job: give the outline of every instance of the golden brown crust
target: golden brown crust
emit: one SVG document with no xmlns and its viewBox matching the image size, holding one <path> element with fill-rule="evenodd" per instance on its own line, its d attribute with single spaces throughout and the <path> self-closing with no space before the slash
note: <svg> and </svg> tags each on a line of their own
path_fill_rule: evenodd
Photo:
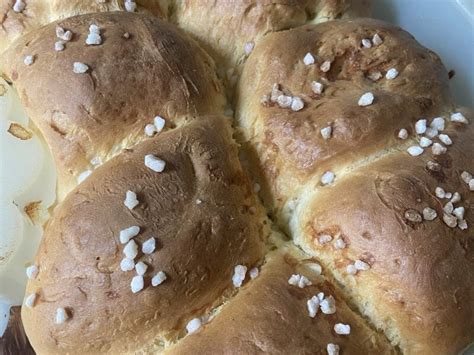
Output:
<svg viewBox="0 0 474 355">
<path fill-rule="evenodd" d="M 296 241 L 323 259 L 345 288 L 355 304 L 407 354 L 455 354 L 462 350 L 474 337 L 474 240 L 471 229 L 474 224 L 472 192 L 460 176 L 463 171 L 474 172 L 474 164 L 472 159 L 474 126 L 451 126 L 442 133 L 448 134 L 454 142 L 445 155 L 433 156 L 427 152 L 419 157 L 412 157 L 403 151 L 394 153 L 340 177 L 334 186 L 320 189 L 314 195 L 305 197 L 294 218 L 298 220 L 294 233 L 302 237 Z M 468 229 L 450 228 L 442 220 L 444 205 L 450 200 L 437 198 L 434 190 L 439 186 L 451 193 L 459 192 L 462 200 L 453 207 L 464 206 Z M 438 213 L 435 220 L 416 223 L 407 219 L 405 212 L 413 209 L 421 216 L 425 207 L 433 208 Z M 346 249 L 336 250 L 333 243 L 321 245 L 317 240 L 318 236 L 326 233 L 343 238 L 347 245 Z M 371 264 L 371 269 L 354 276 L 347 275 L 346 266 L 358 258 Z M 438 162 L 441 168 L 435 171 L 428 169 L 428 161 Z"/>
<path fill-rule="evenodd" d="M 224 69 L 237 67 L 246 57 L 245 43 L 257 43 L 261 38 L 269 33 L 283 30 L 302 25 L 308 22 L 320 22 L 342 17 L 352 17 L 369 16 L 371 11 L 371 0 L 246 0 L 232 1 L 220 0 L 216 1 L 210 0 L 197 1 L 187 0 L 177 2 L 173 18 L 180 27 L 192 34 Z M 229 80 L 233 73 L 229 73 Z"/>
<path fill-rule="evenodd" d="M 49 4 L 45 1 L 39 0 L 27 1 L 27 7 L 21 12 L 14 12 L 13 7 L 15 0 L 2 0 L 0 3 L 0 54 L 16 39 L 22 35 L 27 33 L 34 29 L 38 28 L 49 22 Z"/>
<path fill-rule="evenodd" d="M 244 140 L 250 140 L 261 161 L 261 173 L 273 191 L 273 204 L 280 208 L 287 198 L 295 194 L 296 186 L 337 166 L 380 151 L 396 143 L 398 130 L 404 127 L 412 134 L 415 121 L 422 117 L 432 117 L 450 109 L 451 105 L 448 89 L 448 75 L 439 58 L 433 53 L 419 45 L 412 36 L 400 29 L 376 20 L 362 19 L 349 21 L 334 21 L 321 24 L 302 27 L 269 35 L 260 43 L 247 61 L 238 89 L 237 116 L 244 135 Z M 280 84 L 281 89 L 304 100 L 306 106 L 299 112 L 281 108 L 277 104 L 261 105 L 261 97 L 270 93 L 274 83 Z M 388 81 L 384 77 L 375 83 L 366 77 L 371 73 L 379 71 L 384 75 L 392 66 L 400 72 L 398 79 Z M 383 44 L 369 49 L 363 48 L 360 41 L 364 38 L 370 38 L 377 33 L 383 38 Z M 367 108 L 358 106 L 359 96 L 370 91 L 375 95 L 375 103 Z M 311 81 L 320 81 L 325 87 L 322 95 L 315 95 L 311 88 Z M 332 125 L 332 137 L 328 141 L 321 138 L 320 129 Z M 314 65 L 305 65 L 303 59 L 309 51 L 317 59 Z M 324 73 L 318 68 L 326 59 L 332 62 L 330 72 Z"/>
<path fill-rule="evenodd" d="M 203 114 L 223 112 L 225 101 L 220 85 L 215 75 L 213 62 L 196 44 L 174 27 L 158 19 L 130 13 L 104 13 L 74 17 L 54 23 L 21 38 L 7 53 L 2 60 L 5 73 L 13 82 L 29 115 L 41 130 L 53 153 L 59 174 L 60 199 L 75 186 L 77 176 L 92 167 L 90 160 L 97 156 L 104 161 L 122 148 L 131 146 L 145 137 L 143 130 L 146 124 L 151 123 L 156 115 L 163 115 L 169 127 Z M 54 51 L 56 25 L 74 32 L 73 40 L 66 43 L 64 51 Z M 103 41 L 100 46 L 86 46 L 85 41 L 92 22 L 100 27 Z M 73 62 L 85 63 L 90 69 L 84 74 L 73 73 Z M 23 62 L 25 55 L 34 55 L 34 63 L 27 67 Z M 125 32 L 131 34 L 129 39 L 122 37 Z"/>
<path fill-rule="evenodd" d="M 326 348 L 328 343 L 338 344 L 342 354 L 389 354 L 395 352 L 384 337 L 367 327 L 364 321 L 349 309 L 334 287 L 322 277 L 311 271 L 306 265 L 314 261 L 306 257 L 295 247 L 286 246 L 268 254 L 258 277 L 248 282 L 230 302 L 226 303 L 215 317 L 199 331 L 186 337 L 175 346 L 170 348 L 166 353 L 175 354 L 255 354 L 259 353 L 274 354 L 327 354 Z M 332 295 L 336 301 L 336 314 L 326 315 L 319 310 L 314 319 L 308 316 L 306 301 L 322 291 L 327 296 Z M 300 274 L 306 276 L 314 284 L 302 289 L 288 284 L 288 280 L 292 274 Z M 337 322 L 351 325 L 351 335 L 337 335 L 333 329 Z"/>
<path fill-rule="evenodd" d="M 28 336 L 36 351 L 41 354 L 78 353 L 126 353 L 146 349 L 151 352 L 161 349 L 164 342 L 175 339 L 182 331 L 188 320 L 204 312 L 232 290 L 232 277 L 235 264 L 242 264 L 252 267 L 264 254 L 264 234 L 261 216 L 256 214 L 250 186 L 237 158 L 237 149 L 232 140 L 229 126 L 222 117 L 208 118 L 204 121 L 193 123 L 138 144 L 133 150 L 126 151 L 97 169 L 91 177 L 69 194 L 62 204 L 57 207 L 46 228 L 42 243 L 35 260 L 40 270 L 37 279 L 28 283 L 27 294 L 38 292 L 39 296 L 33 309 L 23 308 L 22 316 Z M 125 272 L 120 270 L 123 246 L 119 241 L 119 231 L 132 225 L 138 225 L 142 230 L 135 239 L 140 244 L 152 236 L 157 240 L 157 251 L 150 255 L 139 254 L 139 260 L 145 261 L 149 266 L 145 279 L 145 289 L 134 295 L 129 286 L 135 271 Z M 167 162 L 165 172 L 157 173 L 144 166 L 145 154 L 154 154 Z M 130 212 L 123 203 L 127 189 L 136 192 L 140 204 Z M 54 324 L 56 307 L 65 307 L 71 318 L 62 325 Z M 161 285 L 153 288 L 150 284 L 151 277 L 162 269 L 169 278 Z"/>
</svg>

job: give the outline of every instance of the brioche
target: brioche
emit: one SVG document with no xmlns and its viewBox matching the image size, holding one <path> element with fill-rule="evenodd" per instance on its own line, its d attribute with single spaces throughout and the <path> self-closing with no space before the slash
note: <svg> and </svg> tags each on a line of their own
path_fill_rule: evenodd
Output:
<svg viewBox="0 0 474 355">
<path fill-rule="evenodd" d="M 0 58 L 0 72 L 16 89 L 40 136 L 48 143 L 58 171 L 58 198 L 33 264 L 39 272 L 29 280 L 21 313 L 25 331 L 36 354 L 258 354 L 457 354 L 474 340 L 474 279 L 472 195 L 474 180 L 472 110 L 457 107 L 449 92 L 448 75 L 439 57 L 399 28 L 371 19 L 353 19 L 370 13 L 370 1 L 325 0 L 225 1 L 137 1 L 138 14 L 125 11 L 123 2 L 36 2 L 49 5 L 21 27 L 12 25 L 0 42 L 6 50 Z M 73 38 L 56 51 L 57 27 L 72 31 Z M 23 21 L 17 12 L 10 18 Z M 24 10 L 33 11 L 33 2 Z"/>
<path fill-rule="evenodd" d="M 470 187 L 461 177 L 462 171 L 473 171 L 473 131 L 466 118 L 472 116 L 471 112 L 456 113 L 466 122 L 450 122 L 452 114 L 457 111 L 448 91 L 448 75 L 438 57 L 421 46 L 406 32 L 375 20 L 362 19 L 350 21 L 336 21 L 270 34 L 258 45 L 246 63 L 238 89 L 237 118 L 244 144 L 251 159 L 252 170 L 262 182 L 263 194 L 277 220 L 307 253 L 321 259 L 341 285 L 349 301 L 406 354 L 434 353 L 451 354 L 459 351 L 474 338 L 474 270 L 471 255 L 472 234 L 469 230 L 472 220 Z M 409 155 L 410 146 L 422 151 L 420 137 L 429 127 L 432 131 L 435 116 L 444 126 L 430 138 L 422 156 Z M 272 91 L 287 97 L 300 97 L 304 102 L 304 109 L 281 108 L 281 102 L 271 100 Z M 434 192 L 438 186 L 457 197 L 455 202 L 437 197 Z M 377 34 L 383 43 L 365 49 L 361 41 Z M 375 99 L 367 106 L 360 100 L 368 92 Z M 314 64 L 305 63 L 305 55 L 309 52 L 317 59 Z M 322 83 L 323 92 L 314 92 L 312 82 Z M 393 67 L 399 74 L 394 78 L 387 74 Z M 322 68 L 325 61 L 331 62 L 329 71 Z M 458 208 L 458 219 L 453 214 L 453 208 Z M 323 133 L 328 126 L 330 134 Z"/>
<path fill-rule="evenodd" d="M 143 127 L 158 115 L 166 116 L 168 127 L 172 127 L 182 121 L 193 119 L 200 115 L 224 113 L 225 100 L 222 89 L 216 77 L 213 63 L 209 56 L 183 34 L 171 25 L 158 19 L 127 13 L 104 13 L 70 18 L 53 23 L 20 38 L 0 60 L 4 75 L 16 86 L 27 112 L 44 136 L 52 151 L 58 170 L 58 192 L 60 200 L 75 186 L 80 175 L 95 168 L 91 160 L 105 161 L 124 148 L 130 147 L 145 137 Z M 104 45 L 86 46 L 85 42 L 91 23 L 102 28 Z M 73 39 L 66 43 L 64 51 L 54 51 L 54 44 L 57 40 L 56 31 L 57 26 L 73 32 Z M 73 65 L 76 61 L 87 65 L 87 73 L 75 74 Z M 34 53 L 34 63 L 30 67 L 24 64 L 24 57 Z M 124 38 L 124 33 L 130 33 L 130 38 Z"/>
</svg>

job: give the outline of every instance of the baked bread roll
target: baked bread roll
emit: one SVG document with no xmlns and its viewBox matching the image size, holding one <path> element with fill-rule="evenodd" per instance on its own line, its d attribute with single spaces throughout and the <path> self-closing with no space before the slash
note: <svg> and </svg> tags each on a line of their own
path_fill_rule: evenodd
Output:
<svg viewBox="0 0 474 355">
<path fill-rule="evenodd" d="M 34 262 L 38 273 L 28 281 L 22 315 L 26 333 L 37 354 L 261 353 L 382 354 L 454 354 L 474 340 L 474 277 L 471 197 L 474 183 L 472 111 L 457 109 L 448 91 L 448 76 L 439 58 L 399 28 L 369 19 L 331 21 L 321 24 L 304 24 L 334 17 L 345 17 L 370 8 L 365 0 L 352 7 L 345 1 L 281 1 L 271 2 L 237 2 L 233 8 L 225 2 L 177 2 L 143 2 L 142 6 L 157 5 L 163 14 L 198 39 L 197 43 L 170 23 L 145 14 L 110 12 L 123 4 L 111 2 L 104 5 L 52 2 L 49 15 L 65 18 L 19 38 L 0 59 L 1 73 L 16 87 L 29 114 L 51 149 L 59 172 L 57 205 L 45 227 L 44 237 Z M 223 87 L 232 94 L 234 81 L 237 85 L 234 127 L 223 113 L 228 108 Z M 55 52 L 58 26 L 74 35 Z M 222 84 L 216 67 L 235 69 Z M 246 60 L 245 45 L 250 38 L 257 42 Z M 103 13 L 68 16 L 97 10 Z M 157 114 L 159 126 L 149 126 Z"/>
<path fill-rule="evenodd" d="M 103 13 L 69 18 L 51 24 L 24 36 L 11 47 L 0 60 L 0 65 L 5 76 L 14 83 L 27 112 L 44 136 L 52 151 L 58 170 L 58 193 L 60 201 L 85 176 L 97 166 L 125 148 L 130 147 L 146 137 L 142 129 L 158 115 L 166 117 L 166 128 L 170 127 L 203 114 L 216 114 L 224 112 L 225 100 L 222 87 L 216 76 L 213 62 L 206 53 L 184 34 L 171 25 L 158 19 L 129 13 Z M 56 33 L 57 27 L 72 31 L 73 36 L 62 51 L 54 51 L 55 42 L 59 40 Z M 85 44 L 92 23 L 100 28 L 103 44 L 90 46 Z M 86 73 L 75 73 L 74 63 L 85 64 Z M 24 58 L 30 55 L 35 59 L 32 65 L 25 65 Z M 129 38 L 123 37 L 128 32 Z"/>
<path fill-rule="evenodd" d="M 247 151 L 252 158 L 252 169 L 261 179 L 267 204 L 272 207 L 275 218 L 307 253 L 321 259 L 341 285 L 348 300 L 378 329 L 382 329 L 392 343 L 408 354 L 457 353 L 474 339 L 474 265 L 472 261 L 472 189 L 469 172 L 474 171 L 472 129 L 468 123 L 473 114 L 456 108 L 448 92 L 448 75 L 437 55 L 421 46 L 406 32 L 375 20 L 362 19 L 350 21 L 335 21 L 313 26 L 302 27 L 269 35 L 257 46 L 245 66 L 238 90 L 237 119 Z M 292 102 L 303 103 L 298 107 L 285 107 L 287 98 Z M 304 59 L 308 52 L 316 59 L 313 64 Z M 370 49 L 362 44 L 370 38 Z"/>
</svg>

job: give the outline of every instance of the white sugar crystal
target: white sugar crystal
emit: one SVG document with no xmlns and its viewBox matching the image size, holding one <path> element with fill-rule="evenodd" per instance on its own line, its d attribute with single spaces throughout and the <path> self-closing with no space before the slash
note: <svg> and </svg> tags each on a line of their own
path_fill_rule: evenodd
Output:
<svg viewBox="0 0 474 355">
<path fill-rule="evenodd" d="M 318 297 L 317 296 L 313 296 L 311 299 L 307 300 L 307 305 L 308 313 L 311 318 L 314 318 L 316 315 L 319 307 L 320 301 Z"/>
<path fill-rule="evenodd" d="M 159 271 L 156 275 L 154 275 L 151 281 L 152 286 L 155 287 L 163 283 L 167 278 L 166 274 L 162 271 Z"/>
<path fill-rule="evenodd" d="M 407 150 L 408 153 L 412 156 L 417 156 L 421 155 L 424 151 L 424 149 L 419 146 L 410 146 Z"/>
<path fill-rule="evenodd" d="M 443 211 L 448 214 L 451 214 L 453 212 L 454 208 L 453 204 L 450 202 L 448 202 L 448 204 L 447 202 L 443 208 Z"/>
<path fill-rule="evenodd" d="M 163 172 L 165 168 L 166 164 L 165 161 L 162 160 L 155 156 L 151 154 L 149 154 L 145 156 L 144 160 L 145 166 L 152 170 L 156 172 Z"/>
<path fill-rule="evenodd" d="M 135 264 L 133 260 L 128 258 L 124 258 L 123 260 L 122 258 L 120 265 L 120 269 L 125 272 L 133 270 L 135 268 Z"/>
<path fill-rule="evenodd" d="M 455 203 L 460 202 L 461 200 L 461 196 L 459 192 L 454 192 L 454 193 L 450 201 L 450 202 Z"/>
<path fill-rule="evenodd" d="M 375 46 L 377 46 L 383 43 L 383 41 L 381 37 L 380 37 L 378 33 L 376 33 L 373 37 L 372 41 Z"/>
<path fill-rule="evenodd" d="M 452 145 L 452 141 L 448 135 L 444 134 L 441 134 L 438 136 L 440 140 L 443 144 L 448 145 L 446 146 Z"/>
<path fill-rule="evenodd" d="M 124 5 L 127 12 L 135 12 L 137 6 L 135 2 L 136 1 L 130 0 L 125 0 L 125 1 Z"/>
<path fill-rule="evenodd" d="M 350 325 L 341 323 L 336 323 L 334 327 L 334 330 L 337 334 L 342 335 L 349 335 L 351 330 Z"/>
<path fill-rule="evenodd" d="M 324 293 L 323 292 L 319 292 L 317 295 L 318 299 L 321 301 L 323 301 L 325 297 Z"/>
<path fill-rule="evenodd" d="M 307 65 L 311 65 L 315 63 L 315 60 L 312 54 L 308 52 L 303 59 L 304 64 Z"/>
<path fill-rule="evenodd" d="M 469 186 L 470 191 L 474 191 L 474 179 L 471 179 L 468 184 Z"/>
<path fill-rule="evenodd" d="M 447 149 L 447 148 L 442 145 L 438 143 L 434 143 L 432 147 L 432 153 L 435 155 L 440 155 L 446 153 Z"/>
<path fill-rule="evenodd" d="M 466 230 L 468 228 L 467 221 L 465 220 L 460 220 L 458 223 L 458 227 L 462 230 Z"/>
<path fill-rule="evenodd" d="M 128 242 L 137 235 L 138 235 L 140 231 L 140 227 L 136 226 L 131 226 L 120 231 L 119 235 L 119 239 L 122 244 L 124 244 Z"/>
<path fill-rule="evenodd" d="M 135 265 L 135 267 L 136 273 L 141 276 L 143 276 L 145 274 L 148 267 L 148 265 L 141 261 Z"/>
<path fill-rule="evenodd" d="M 429 126 L 426 130 L 425 134 L 426 136 L 427 137 L 431 139 L 437 136 L 439 132 L 438 131 L 437 129 L 430 127 Z"/>
<path fill-rule="evenodd" d="M 328 343 L 330 344 L 327 344 L 327 351 L 328 355 L 339 355 L 340 347 L 337 345 L 332 343 Z"/>
<path fill-rule="evenodd" d="M 385 77 L 386 77 L 387 80 L 392 80 L 396 78 L 399 74 L 398 70 L 396 68 L 392 68 L 388 70 Z"/>
<path fill-rule="evenodd" d="M 203 201 L 202 200 L 198 198 L 198 200 L 197 198 L 195 202 L 196 204 L 197 205 L 203 204 L 202 203 Z"/>
<path fill-rule="evenodd" d="M 326 61 L 322 63 L 320 67 L 320 70 L 325 73 L 329 71 L 331 67 L 331 63 L 330 61 Z"/>
<path fill-rule="evenodd" d="M 437 216 L 437 214 L 435 210 L 429 207 L 427 207 L 423 209 L 423 218 L 426 220 L 430 221 L 434 220 Z"/>
<path fill-rule="evenodd" d="M 73 72 L 77 74 L 82 74 L 87 72 L 89 68 L 86 64 L 79 62 L 74 62 L 73 65 Z"/>
<path fill-rule="evenodd" d="M 357 274 L 357 270 L 354 264 L 349 264 L 348 266 L 347 264 L 346 271 L 349 275 L 353 275 Z"/>
<path fill-rule="evenodd" d="M 32 65 L 34 61 L 34 57 L 32 55 L 28 55 L 24 57 L 24 64 L 28 66 Z"/>
<path fill-rule="evenodd" d="M 288 283 L 291 285 L 296 286 L 300 288 L 304 288 L 308 286 L 312 285 L 312 282 L 306 277 L 302 275 L 298 274 L 294 274 L 289 278 Z"/>
<path fill-rule="evenodd" d="M 398 138 L 399 138 L 403 140 L 407 139 L 408 137 L 408 133 L 406 129 L 402 128 L 402 130 L 401 128 L 398 134 Z"/>
<path fill-rule="evenodd" d="M 131 290 L 134 293 L 136 293 L 140 291 L 144 288 L 144 280 L 143 276 L 139 275 L 133 277 L 131 283 L 130 282 Z"/>
<path fill-rule="evenodd" d="M 136 193 L 132 191 L 128 190 L 126 193 L 126 198 L 125 196 L 124 204 L 127 208 L 131 210 L 136 207 L 139 203 Z"/>
<path fill-rule="evenodd" d="M 142 252 L 145 254 L 150 254 L 154 252 L 156 247 L 156 242 L 155 238 L 151 237 L 142 244 Z"/>
<path fill-rule="evenodd" d="M 334 181 L 335 177 L 335 174 L 329 170 L 322 175 L 321 180 L 322 185 L 326 185 L 330 184 Z"/>
<path fill-rule="evenodd" d="M 439 198 L 444 198 L 446 197 L 446 193 L 444 189 L 440 187 L 436 187 L 435 190 L 435 195 Z"/>
<path fill-rule="evenodd" d="M 457 218 L 454 216 L 445 213 L 444 215 L 443 213 L 443 220 L 445 224 L 452 228 L 455 228 L 457 224 Z"/>
<path fill-rule="evenodd" d="M 25 9 L 26 5 L 22 0 L 16 0 L 13 6 L 13 11 L 19 13 L 23 11 Z"/>
<path fill-rule="evenodd" d="M 102 39 L 100 35 L 101 34 L 95 33 L 89 33 L 86 39 L 86 44 L 89 45 L 99 45 L 102 43 Z"/>
<path fill-rule="evenodd" d="M 291 109 L 294 111 L 299 111 L 304 108 L 304 103 L 302 99 L 298 97 L 293 97 L 291 105 Z"/>
<path fill-rule="evenodd" d="M 334 243 L 334 247 L 337 249 L 344 249 L 346 246 L 346 244 L 342 238 L 338 238 Z"/>
<path fill-rule="evenodd" d="M 126 245 L 123 250 L 123 252 L 126 257 L 126 258 L 131 259 L 133 260 L 138 254 L 138 247 L 134 240 L 130 240 Z"/>
<path fill-rule="evenodd" d="M 145 134 L 150 137 L 154 135 L 156 132 L 156 128 L 154 124 L 147 124 L 144 129 Z"/>
<path fill-rule="evenodd" d="M 165 126 L 166 122 L 161 116 L 156 116 L 154 119 L 154 125 L 156 129 L 157 132 L 161 132 Z"/>
<path fill-rule="evenodd" d="M 283 95 L 279 95 L 276 101 L 278 105 L 282 108 L 287 108 L 291 107 L 293 100 L 291 96 Z"/>
<path fill-rule="evenodd" d="M 432 140 L 429 139 L 425 137 L 421 137 L 419 143 L 420 147 L 424 148 L 428 147 L 432 144 Z"/>
<path fill-rule="evenodd" d="M 255 279 L 259 275 L 259 271 L 258 267 L 256 267 L 252 268 L 249 272 L 249 275 L 251 279 Z"/>
<path fill-rule="evenodd" d="M 90 162 L 93 166 L 97 166 L 102 164 L 102 160 L 100 156 L 97 156 L 93 157 L 90 161 Z"/>
<path fill-rule="evenodd" d="M 284 94 L 282 92 L 279 88 L 279 84 L 275 83 L 272 85 L 272 89 L 270 99 L 272 102 L 276 102 L 279 96 Z"/>
<path fill-rule="evenodd" d="M 438 131 L 443 131 L 445 128 L 445 122 L 444 118 L 440 117 L 437 117 L 433 119 L 430 124 L 430 127 L 437 130 Z"/>
<path fill-rule="evenodd" d="M 415 125 L 415 130 L 417 134 L 422 134 L 426 132 L 427 126 L 427 120 L 425 119 L 421 119 L 417 121 Z"/>
<path fill-rule="evenodd" d="M 200 319 L 198 318 L 194 318 L 187 323 L 186 328 L 188 334 L 194 333 L 195 332 L 201 327 L 202 323 Z"/>
<path fill-rule="evenodd" d="M 64 43 L 61 41 L 56 41 L 54 47 L 55 51 L 63 51 L 64 49 Z"/>
<path fill-rule="evenodd" d="M 334 314 L 336 311 L 336 307 L 334 298 L 331 296 L 327 297 L 322 300 L 320 298 L 320 307 L 321 311 L 325 314 Z M 319 299 L 319 295 L 318 293 L 318 297 Z"/>
<path fill-rule="evenodd" d="M 370 39 L 364 38 L 361 42 L 363 47 L 368 49 L 372 47 L 372 43 Z"/>
<path fill-rule="evenodd" d="M 316 263 L 309 263 L 305 265 L 316 274 L 319 275 L 321 275 L 322 271 L 322 268 L 320 264 Z"/>
<path fill-rule="evenodd" d="M 452 211 L 452 214 L 459 220 L 464 220 L 465 208 L 461 206 L 456 208 Z"/>
<path fill-rule="evenodd" d="M 450 117 L 451 121 L 454 122 L 468 124 L 468 121 L 462 113 L 458 112 L 457 113 L 453 113 Z"/>
<path fill-rule="evenodd" d="M 374 100 L 374 96 L 373 93 L 369 92 L 365 93 L 359 98 L 358 105 L 363 107 L 368 106 L 372 104 Z"/>
<path fill-rule="evenodd" d="M 69 317 L 65 309 L 61 307 L 60 307 L 56 309 L 55 322 L 55 324 L 63 324 Z"/>
<path fill-rule="evenodd" d="M 77 183 L 79 184 L 83 182 L 86 179 L 92 174 L 92 171 L 90 170 L 86 170 L 79 174 L 77 178 Z"/>
<path fill-rule="evenodd" d="M 100 34 L 100 28 L 95 24 L 91 24 L 89 27 L 89 33 L 93 33 Z"/>
<path fill-rule="evenodd" d="M 247 267 L 243 265 L 236 265 L 234 269 L 234 274 L 232 278 L 232 280 L 234 287 L 241 287 L 242 284 L 245 278 L 246 273 L 247 271 Z"/>
<path fill-rule="evenodd" d="M 321 83 L 316 81 L 312 81 L 311 84 L 311 88 L 314 93 L 320 95 L 324 90 L 324 85 Z"/>
<path fill-rule="evenodd" d="M 244 48 L 245 53 L 248 55 L 253 51 L 255 45 L 256 44 L 252 41 L 245 43 Z"/>
<path fill-rule="evenodd" d="M 332 128 L 331 126 L 327 126 L 327 127 L 321 129 L 320 132 L 323 139 L 328 140 L 331 136 L 332 132 Z"/>
<path fill-rule="evenodd" d="M 354 263 L 355 268 L 359 271 L 366 271 L 370 269 L 370 265 L 365 262 L 361 260 L 356 260 Z"/>
<path fill-rule="evenodd" d="M 467 185 L 472 180 L 473 176 L 469 172 L 465 171 L 464 170 L 461 174 L 461 178 Z"/>
<path fill-rule="evenodd" d="M 445 197 L 449 199 L 452 197 L 452 193 L 448 192 L 447 191 Z"/>
<path fill-rule="evenodd" d="M 33 293 L 31 294 L 25 298 L 25 305 L 29 308 L 33 308 L 36 300 L 37 294 L 35 293 Z"/>
<path fill-rule="evenodd" d="M 30 278 L 31 280 L 36 279 L 36 278 L 38 274 L 39 270 L 37 266 L 33 264 L 33 265 L 30 266 L 26 268 L 26 274 L 29 280 Z"/>
<path fill-rule="evenodd" d="M 327 243 L 331 241 L 332 240 L 332 236 L 327 234 L 323 234 L 319 236 L 318 235 L 318 240 L 319 244 L 321 244 L 322 245 Z"/>
<path fill-rule="evenodd" d="M 62 40 L 67 42 L 68 40 L 69 42 L 72 38 L 72 32 L 68 30 L 66 31 L 61 27 L 57 26 L 56 29 L 56 36 Z"/>
</svg>

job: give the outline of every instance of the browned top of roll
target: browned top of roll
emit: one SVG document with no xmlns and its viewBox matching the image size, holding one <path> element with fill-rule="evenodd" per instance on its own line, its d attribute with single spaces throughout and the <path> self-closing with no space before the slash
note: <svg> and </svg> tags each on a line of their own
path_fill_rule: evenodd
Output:
<svg viewBox="0 0 474 355">
<path fill-rule="evenodd" d="M 189 335 L 165 353 L 172 354 L 188 354 L 192 353 L 205 354 L 327 354 L 327 345 L 331 343 L 339 345 L 341 354 L 390 354 L 395 352 L 384 337 L 369 328 L 361 318 L 350 310 L 333 286 L 322 277 L 307 267 L 314 261 L 302 255 L 297 248 L 287 246 L 268 254 L 258 277 L 250 281 L 229 303 L 225 304 L 217 315 L 194 334 Z M 334 297 L 337 311 L 333 314 L 323 314 L 320 309 L 314 318 L 309 317 L 306 301 L 321 292 L 327 297 Z M 300 288 L 289 284 L 288 280 L 292 274 L 300 274 L 305 276 L 312 282 L 311 286 Z M 351 335 L 339 335 L 335 333 L 334 326 L 337 322 L 351 325 Z"/>
<path fill-rule="evenodd" d="M 247 54 L 245 47 L 248 42 L 248 50 L 266 34 L 302 25 L 309 22 L 319 22 L 339 18 L 366 16 L 370 16 L 371 10 L 371 0 L 248 0 L 232 1 L 220 0 L 216 1 L 210 0 L 197 1 L 187 0 L 177 2 L 171 19 L 199 40 L 223 68 L 235 67 L 242 62 Z M 229 79 L 233 75 L 230 72 Z"/>
<path fill-rule="evenodd" d="M 411 35 L 396 27 L 373 19 L 358 19 L 346 21 L 332 21 L 317 25 L 305 26 L 269 35 L 258 45 L 246 63 L 238 89 L 237 115 L 246 140 L 258 145 L 257 153 L 261 161 L 262 173 L 271 185 L 276 199 L 294 195 L 294 185 L 319 175 L 339 164 L 345 164 L 382 150 L 396 143 L 399 129 L 404 127 L 413 134 L 415 121 L 423 117 L 437 117 L 451 108 L 447 72 L 437 55 L 418 44 Z M 288 95 L 301 97 L 304 102 L 304 108 L 296 112 L 288 108 L 282 108 L 275 103 L 261 104 L 262 95 L 270 94 L 275 83 Z M 358 99 L 366 92 L 372 92 L 375 98 L 372 105 L 365 107 L 358 106 Z M 372 39 L 377 33 L 383 41 L 381 45 L 364 48 L 361 43 L 362 39 Z M 310 86 L 313 81 L 321 82 L 325 88 L 322 94 L 315 94 Z M 324 140 L 319 130 L 328 126 L 332 127 L 331 139 Z M 398 69 L 399 76 L 390 81 L 384 77 L 390 68 Z M 315 64 L 305 65 L 303 60 L 307 53 L 311 53 L 315 60 Z M 332 62 L 329 71 L 325 72 L 319 67 L 326 61 Z M 379 72 L 381 77 L 376 81 L 369 79 L 370 75 Z"/>
<path fill-rule="evenodd" d="M 213 61 L 193 41 L 173 26 L 156 18 L 130 13 L 102 13 L 73 17 L 49 25 L 22 37 L 1 59 L 1 64 L 7 77 L 12 80 L 28 113 L 43 134 L 53 153 L 59 174 L 60 198 L 74 186 L 76 177 L 85 170 L 91 168 L 90 160 L 97 156 L 105 160 L 125 147 L 129 147 L 144 137 L 143 128 L 159 114 L 166 119 L 168 127 L 202 114 L 223 112 L 224 100 L 220 86 L 215 75 Z M 63 51 L 54 51 L 57 25 L 73 32 L 72 40 L 65 43 Z M 102 39 L 102 45 L 89 46 L 85 43 L 91 23 L 99 26 Z M 89 66 L 87 72 L 82 74 L 73 73 L 73 65 L 77 61 Z M 23 62 L 26 55 L 34 55 L 34 63 L 29 66 Z M 124 33 L 129 33 L 130 38 L 124 38 Z"/>
<path fill-rule="evenodd" d="M 474 239 L 472 231 L 474 227 L 474 207 L 473 193 L 461 176 L 463 171 L 474 172 L 472 153 L 474 149 L 474 125 L 451 124 L 441 133 L 449 135 L 453 142 L 444 155 L 434 156 L 428 152 L 418 157 L 411 157 L 405 151 L 393 153 L 339 177 L 333 186 L 322 188 L 299 207 L 296 214 L 299 221 L 296 234 L 305 236 L 297 239 L 308 250 L 315 250 L 345 285 L 355 304 L 407 354 L 456 354 L 474 339 Z M 459 221 L 451 227 L 444 221 L 445 215 L 452 215 L 444 210 L 451 199 L 437 197 L 435 191 L 438 186 L 447 192 L 460 194 L 460 200 L 453 203 L 454 208 L 463 207 L 466 229 L 461 229 Z M 346 266 L 359 259 L 371 264 L 369 271 L 362 271 L 354 276 L 347 274 Z M 430 208 L 436 211 L 437 216 L 432 220 L 426 220 L 423 213 L 424 208 Z M 319 235 L 328 234 L 334 237 L 332 242 L 324 244 L 318 242 Z M 339 250 L 334 247 L 334 241 L 341 237 L 348 246 Z"/>
<path fill-rule="evenodd" d="M 126 353 L 141 350 L 156 351 L 182 334 L 187 321 L 206 312 L 234 289 L 232 279 L 235 266 L 239 264 L 251 267 L 260 260 L 264 252 L 264 233 L 262 219 L 255 207 L 249 183 L 239 164 L 236 145 L 232 140 L 230 128 L 223 117 L 208 117 L 141 143 L 101 166 L 57 207 L 46 228 L 35 262 L 39 269 L 38 277 L 27 284 L 27 295 L 35 291 L 38 295 L 34 308 L 22 308 L 22 317 L 27 335 L 38 354 L 89 353 Z M 124 245 L 119 242 L 119 231 L 132 225 L 140 226 L 140 234 L 134 238 L 139 246 L 150 237 L 155 237 L 157 247 L 154 253 L 145 255 L 140 252 L 134 261 L 143 260 L 149 267 L 145 275 L 145 289 L 133 294 L 129 285 L 136 271 L 123 272 L 120 268 Z M 148 154 L 153 154 L 167 162 L 163 173 L 154 172 L 144 165 L 144 156 Z M 127 189 L 137 193 L 139 205 L 131 211 L 123 205 Z M 69 318 L 64 324 L 54 324 L 57 307 L 66 308 Z M 150 278 L 160 271 L 166 272 L 167 280 L 157 287 L 150 286 Z"/>
</svg>

